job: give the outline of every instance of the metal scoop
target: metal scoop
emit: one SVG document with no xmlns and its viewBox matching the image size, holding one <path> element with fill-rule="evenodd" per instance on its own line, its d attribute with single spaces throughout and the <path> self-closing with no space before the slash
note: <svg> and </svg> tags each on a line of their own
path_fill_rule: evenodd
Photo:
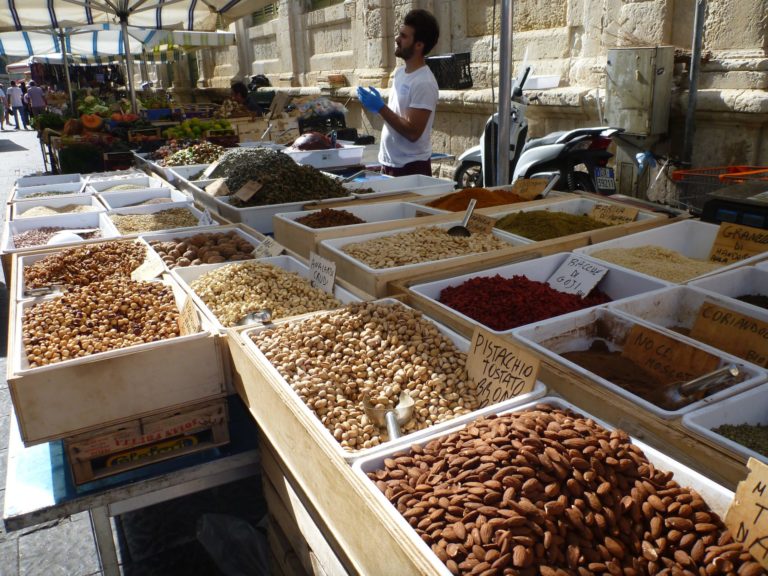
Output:
<svg viewBox="0 0 768 576">
<path fill-rule="evenodd" d="M 398 405 L 393 408 L 376 408 L 370 401 L 369 395 L 365 394 L 363 398 L 363 406 L 366 414 L 378 428 L 386 428 L 390 440 L 394 440 L 401 437 L 401 427 L 405 425 L 411 420 L 413 413 L 415 404 L 411 397 L 406 391 L 402 391 L 400 395 Z"/>
<path fill-rule="evenodd" d="M 471 216 L 477 201 L 476 199 L 471 199 L 468 206 L 461 224 L 452 227 L 448 230 L 448 234 L 454 237 L 471 237 L 471 232 L 466 226 Z"/>
<path fill-rule="evenodd" d="M 671 405 L 677 405 L 689 401 L 691 396 L 695 394 L 700 394 L 705 397 L 707 392 L 717 385 L 721 384 L 724 376 L 733 377 L 737 377 L 742 373 L 736 364 L 729 364 L 720 368 L 689 381 L 675 384 L 664 390 L 665 401 Z"/>
<path fill-rule="evenodd" d="M 268 308 L 246 314 L 236 325 L 241 326 L 258 322 L 261 322 L 265 324 L 270 323 L 272 319 L 272 310 Z"/>
</svg>

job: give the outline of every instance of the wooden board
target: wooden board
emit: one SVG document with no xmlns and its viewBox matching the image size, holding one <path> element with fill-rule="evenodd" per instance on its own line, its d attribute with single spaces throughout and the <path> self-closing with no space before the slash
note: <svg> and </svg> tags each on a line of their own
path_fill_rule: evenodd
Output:
<svg viewBox="0 0 768 576">
<path fill-rule="evenodd" d="M 238 338 L 229 338 L 233 359 L 239 376 L 235 378 L 238 391 L 262 430 L 264 436 L 273 446 L 276 457 L 284 468 L 291 471 L 292 483 L 303 502 L 311 502 L 318 517 L 324 519 L 328 526 L 322 531 L 328 541 L 337 543 L 340 549 L 333 548 L 349 573 L 378 574 L 385 565 L 389 574 L 426 574 L 431 572 L 429 563 L 409 540 L 404 530 L 387 520 L 384 507 L 331 446 L 331 440 L 318 433 L 310 423 L 310 416 L 299 410 L 282 387 L 263 369 L 259 367 L 259 359 L 249 351 Z"/>
</svg>

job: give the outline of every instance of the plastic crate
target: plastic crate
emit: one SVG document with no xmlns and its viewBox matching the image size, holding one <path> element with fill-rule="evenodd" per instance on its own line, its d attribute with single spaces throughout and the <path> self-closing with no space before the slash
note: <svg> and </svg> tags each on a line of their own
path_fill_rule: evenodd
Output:
<svg viewBox="0 0 768 576">
<path fill-rule="evenodd" d="M 426 61 L 437 81 L 439 89 L 448 90 L 465 89 L 473 87 L 473 81 L 471 76 L 470 61 L 470 52 L 463 53 L 455 53 L 426 57 Z"/>
<path fill-rule="evenodd" d="M 681 208 L 692 209 L 700 213 L 706 200 L 707 194 L 735 182 L 726 178 L 756 171 L 765 170 L 765 167 L 745 166 L 733 166 L 702 168 L 686 170 L 677 170 L 671 174 L 672 180 L 676 183 L 678 191 L 677 203 Z"/>
<path fill-rule="evenodd" d="M 303 134 L 307 132 L 319 132 L 325 134 L 329 133 L 334 130 L 341 130 L 346 128 L 345 114 L 339 113 L 322 116 L 314 116 L 307 118 L 298 118 L 298 125 L 299 133 Z"/>
<path fill-rule="evenodd" d="M 720 176 L 720 180 L 725 184 L 734 184 L 748 182 L 768 182 L 768 166 L 757 170 L 746 172 L 742 172 L 731 174 L 724 174 Z"/>
</svg>

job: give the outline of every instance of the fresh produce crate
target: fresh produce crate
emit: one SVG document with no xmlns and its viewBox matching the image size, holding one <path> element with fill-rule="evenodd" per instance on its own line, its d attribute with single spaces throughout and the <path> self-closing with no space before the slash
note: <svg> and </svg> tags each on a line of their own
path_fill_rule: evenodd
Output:
<svg viewBox="0 0 768 576">
<path fill-rule="evenodd" d="M 383 202 L 343 207 L 342 209 L 366 221 L 365 223 L 323 228 L 312 228 L 296 221 L 319 210 L 303 210 L 291 212 L 281 212 L 272 217 L 274 236 L 279 243 L 308 259 L 311 251 L 317 252 L 319 242 L 326 239 L 352 236 L 377 231 L 403 227 L 413 224 L 425 222 L 439 222 L 454 218 L 453 214 L 444 213 L 440 215 L 419 218 L 418 207 L 406 202 Z"/>
<path fill-rule="evenodd" d="M 595 340 L 603 340 L 612 351 L 623 351 L 631 329 L 638 321 L 605 308 L 594 308 L 543 321 L 516 329 L 511 333 L 515 339 L 530 347 L 549 361 L 558 365 L 576 378 L 584 378 L 619 396 L 626 398 L 652 414 L 662 418 L 673 419 L 707 404 L 751 388 L 764 381 L 768 375 L 762 370 L 733 356 L 701 343 L 697 347 L 718 357 L 718 368 L 732 363 L 738 366 L 745 379 L 676 410 L 667 410 L 580 366 L 562 356 L 566 352 L 587 350 Z M 666 333 L 669 337 L 683 344 L 689 343 L 682 336 Z"/>
<path fill-rule="evenodd" d="M 471 88 L 473 84 L 471 73 L 470 62 L 471 53 L 467 52 L 461 53 L 453 53 L 426 57 L 425 61 L 433 73 L 437 81 L 439 89 L 444 90 L 459 90 Z"/>
<path fill-rule="evenodd" d="M 97 197 L 89 194 L 83 194 L 76 196 L 67 196 L 59 198 L 55 197 L 42 198 L 15 202 L 11 204 L 11 213 L 12 219 L 37 218 L 41 216 L 25 216 L 25 213 L 32 208 L 42 206 L 53 208 L 59 208 L 69 205 L 79 205 L 90 206 L 92 212 L 105 212 L 105 206 L 101 203 Z"/>
<path fill-rule="evenodd" d="M 368 495 L 382 508 L 387 511 L 387 523 L 390 529 L 396 529 L 400 534 L 404 534 L 414 554 L 427 559 L 431 567 L 423 572 L 443 576 L 450 576 L 451 572 L 425 542 L 421 539 L 403 516 L 389 501 L 377 486 L 368 478 L 367 473 L 383 469 L 385 460 L 390 459 L 403 452 L 407 452 L 411 445 L 425 446 L 429 442 L 461 430 L 469 426 L 469 421 L 429 435 L 414 442 L 399 441 L 385 450 L 381 450 L 354 463 L 353 470 L 358 479 L 365 485 Z M 713 511 L 724 518 L 733 498 L 733 493 L 671 457 L 632 437 L 632 443 L 642 450 L 646 457 L 657 469 L 673 473 L 673 477 L 681 486 L 693 488 Z M 586 418 L 591 418 L 600 426 L 611 432 L 615 427 L 594 417 L 580 408 L 558 397 L 545 397 L 535 402 L 511 407 L 498 406 L 492 413 L 502 415 L 535 409 L 537 403 L 546 403 L 556 408 L 569 409 Z M 525 547 L 531 549 L 533 545 Z"/>
<path fill-rule="evenodd" d="M 150 121 L 170 120 L 172 115 L 172 108 L 157 108 L 155 109 L 145 109 L 141 111 L 142 116 L 145 120 Z"/>
<path fill-rule="evenodd" d="M 208 130 L 204 135 L 204 139 L 209 142 L 226 148 L 237 147 L 239 144 L 239 138 L 236 132 L 232 129 L 228 129 L 226 130 Z"/>
<path fill-rule="evenodd" d="M 560 253 L 522 262 L 499 266 L 427 283 L 411 285 L 408 289 L 409 300 L 411 304 L 469 338 L 475 329 L 480 326 L 491 333 L 502 334 L 512 333 L 512 329 L 501 331 L 494 330 L 439 301 L 441 292 L 448 287 L 458 286 L 473 278 L 499 276 L 509 279 L 519 275 L 538 282 L 546 282 L 562 263 L 574 255 L 570 253 Z M 595 287 L 613 300 L 618 301 L 635 295 L 657 290 L 671 285 L 661 280 L 648 278 L 621 268 L 608 265 L 608 272 Z"/>
<path fill-rule="evenodd" d="M 229 443 L 228 415 L 226 398 L 205 402 L 130 421 L 114 426 L 64 439 L 64 447 L 75 484 L 82 484 L 173 458 L 214 448 Z"/>
<path fill-rule="evenodd" d="M 103 155 L 104 168 L 107 170 L 121 170 L 129 168 L 133 165 L 134 159 L 133 152 L 130 151 L 126 152 L 108 152 Z"/>
<path fill-rule="evenodd" d="M 744 465 L 749 458 L 755 458 L 768 464 L 768 455 L 756 451 L 715 431 L 715 429 L 723 425 L 731 425 L 735 426 L 746 424 L 768 426 L 768 383 L 754 388 L 691 412 L 684 416 L 682 422 L 684 427 L 690 430 L 704 440 L 735 455 Z"/>
<path fill-rule="evenodd" d="M 226 390 L 220 338 L 210 332 L 210 326 L 200 312 L 193 308 L 191 312 L 200 324 L 199 331 L 174 338 L 89 355 L 39 367 L 30 367 L 24 351 L 22 339 L 22 320 L 24 310 L 41 300 L 27 300 L 10 309 L 9 355 L 7 379 L 23 442 L 27 446 L 69 437 L 184 406 L 220 397 Z M 173 289 L 180 311 L 185 307 L 187 295 L 174 281 L 166 279 Z M 17 293 L 14 285 L 11 293 Z"/>
</svg>

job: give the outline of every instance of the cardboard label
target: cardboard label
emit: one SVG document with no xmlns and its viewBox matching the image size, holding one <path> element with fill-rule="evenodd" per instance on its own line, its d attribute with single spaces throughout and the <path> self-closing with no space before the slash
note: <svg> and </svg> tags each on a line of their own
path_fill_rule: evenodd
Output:
<svg viewBox="0 0 768 576">
<path fill-rule="evenodd" d="M 214 170 L 219 166 L 219 161 L 216 161 L 212 163 L 203 171 L 202 176 L 200 179 L 209 179 Z"/>
<path fill-rule="evenodd" d="M 205 191 L 207 193 L 214 197 L 229 196 L 231 193 L 227 185 L 226 184 L 226 180 L 223 178 L 215 181 L 206 186 Z"/>
<path fill-rule="evenodd" d="M 615 225 L 627 223 L 635 221 L 639 212 L 638 208 L 630 206 L 625 206 L 613 204 L 596 204 L 589 214 L 592 219 L 611 225 Z"/>
<path fill-rule="evenodd" d="M 768 465 L 762 463 L 754 458 L 750 458 L 747 464 L 750 471 L 746 479 L 740 482 L 737 487 L 734 499 L 725 517 L 725 522 L 735 541 L 742 544 L 750 553 L 755 560 L 768 570 Z"/>
<path fill-rule="evenodd" d="M 217 225 L 211 214 L 209 210 L 206 208 L 201 216 L 199 220 L 199 226 L 208 226 Z"/>
<path fill-rule="evenodd" d="M 142 264 L 131 272 L 131 279 L 137 281 L 148 281 L 154 279 L 166 270 L 164 264 L 159 258 L 153 257 L 148 257 Z"/>
<path fill-rule="evenodd" d="M 730 353 L 758 365 L 768 367 L 768 322 L 753 318 L 746 314 L 720 306 L 710 302 L 705 302 L 700 309 L 696 320 L 690 333 L 690 337 Z"/>
<path fill-rule="evenodd" d="M 512 192 L 527 200 L 533 200 L 538 196 L 546 189 L 548 182 L 546 179 L 540 178 L 522 179 L 522 178 L 515 181 L 512 186 Z"/>
<path fill-rule="evenodd" d="M 738 261 L 768 251 L 768 230 L 758 228 L 723 222 L 720 226 L 709 257 L 710 261 L 726 264 Z"/>
<path fill-rule="evenodd" d="M 467 358 L 467 370 L 469 379 L 477 385 L 477 395 L 481 408 L 533 391 L 539 370 L 539 359 L 510 341 L 478 328 L 474 332 Z"/>
<path fill-rule="evenodd" d="M 263 241 L 256 246 L 252 253 L 255 258 L 262 258 L 279 256 L 286 249 L 271 237 L 266 237 Z"/>
<path fill-rule="evenodd" d="M 491 217 L 475 213 L 473 213 L 467 223 L 467 228 L 473 233 L 486 234 L 491 232 L 497 220 Z"/>
<path fill-rule="evenodd" d="M 251 180 L 242 186 L 242 187 L 233 195 L 240 199 L 244 202 L 248 202 L 263 186 L 262 182 L 255 180 Z"/>
<path fill-rule="evenodd" d="M 334 289 L 335 276 L 336 270 L 336 263 L 320 256 L 314 252 L 310 252 L 310 282 L 313 287 L 321 289 L 327 293 L 332 294 Z"/>
<path fill-rule="evenodd" d="M 578 295 L 584 297 L 589 294 L 608 272 L 607 268 L 577 255 L 569 255 L 566 259 L 550 277 L 546 282 L 549 286 L 561 292 Z"/>
<path fill-rule="evenodd" d="M 187 298 L 180 312 L 178 322 L 181 335 L 195 334 L 200 332 L 201 326 L 199 317 L 192 298 L 188 297 Z"/>
<path fill-rule="evenodd" d="M 705 351 L 641 325 L 635 323 L 630 331 L 621 354 L 656 377 L 660 384 L 665 385 L 687 382 L 717 369 L 720 363 L 718 357 Z"/>
</svg>

